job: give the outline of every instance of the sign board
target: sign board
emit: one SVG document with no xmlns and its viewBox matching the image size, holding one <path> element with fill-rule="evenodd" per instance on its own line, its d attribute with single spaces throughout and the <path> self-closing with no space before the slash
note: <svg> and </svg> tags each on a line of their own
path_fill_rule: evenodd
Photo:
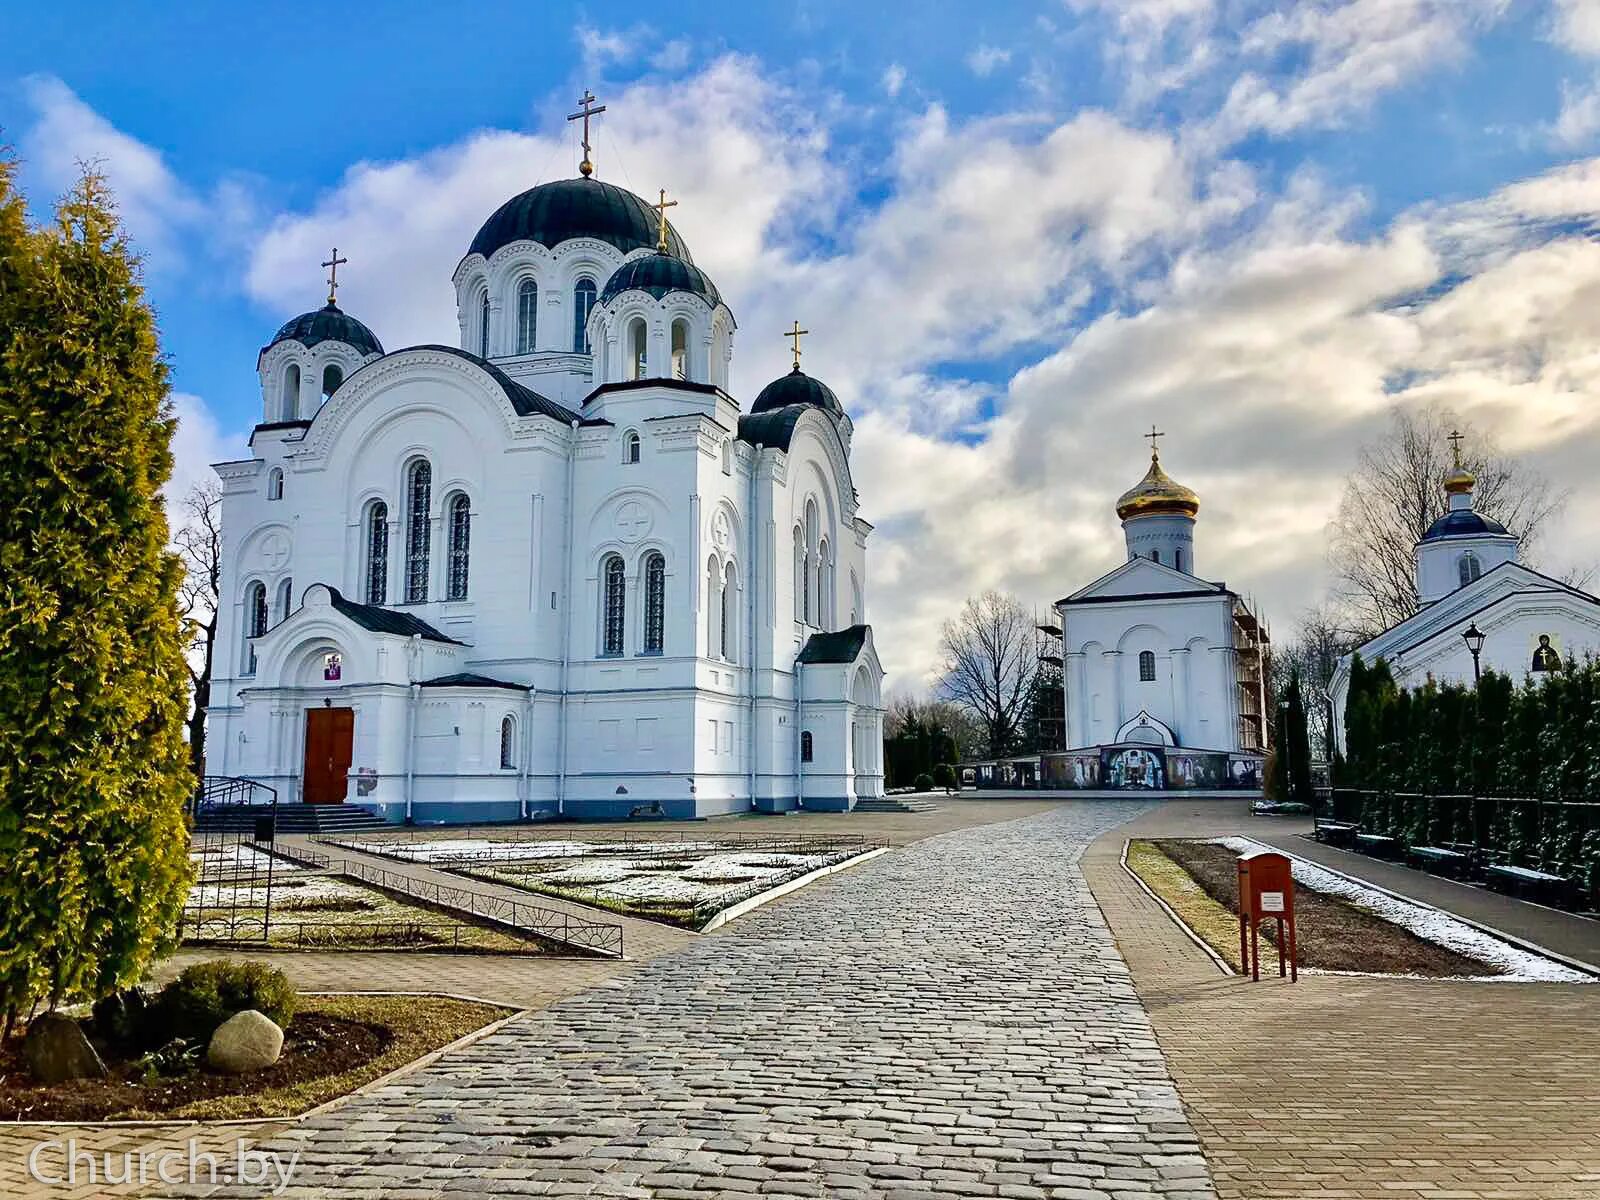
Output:
<svg viewBox="0 0 1600 1200">
<path fill-rule="evenodd" d="M 1281 913 L 1285 911 L 1283 892 L 1263 892 L 1259 894 L 1260 903 L 1259 911 L 1263 913 Z"/>
</svg>

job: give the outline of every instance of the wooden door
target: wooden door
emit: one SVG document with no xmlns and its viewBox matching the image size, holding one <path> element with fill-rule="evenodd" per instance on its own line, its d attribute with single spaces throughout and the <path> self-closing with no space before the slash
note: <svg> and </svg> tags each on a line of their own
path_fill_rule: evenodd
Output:
<svg viewBox="0 0 1600 1200">
<path fill-rule="evenodd" d="M 353 758 L 354 709 L 350 708 L 319 708 L 307 710 L 306 723 L 304 778 L 304 801 L 315 804 L 342 803 L 346 797 L 348 782 L 347 774 Z"/>
</svg>

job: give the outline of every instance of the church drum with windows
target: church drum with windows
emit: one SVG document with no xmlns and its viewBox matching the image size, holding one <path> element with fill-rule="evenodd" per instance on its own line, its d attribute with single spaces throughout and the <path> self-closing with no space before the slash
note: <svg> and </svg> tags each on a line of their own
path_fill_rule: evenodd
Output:
<svg viewBox="0 0 1600 1200">
<path fill-rule="evenodd" d="M 655 814 L 690 817 L 757 809 L 842 808 L 882 793 L 882 672 L 866 620 L 868 523 L 860 516 L 850 469 L 851 422 L 832 390 L 796 366 L 743 409 L 727 389 L 735 317 L 657 205 L 587 174 L 513 196 L 484 222 L 455 273 L 459 342 L 389 351 L 335 300 L 284 325 L 258 356 L 263 412 L 245 460 L 221 463 L 223 572 L 207 772 L 266 782 L 286 801 L 360 804 L 390 821 L 449 822 Z"/>
</svg>

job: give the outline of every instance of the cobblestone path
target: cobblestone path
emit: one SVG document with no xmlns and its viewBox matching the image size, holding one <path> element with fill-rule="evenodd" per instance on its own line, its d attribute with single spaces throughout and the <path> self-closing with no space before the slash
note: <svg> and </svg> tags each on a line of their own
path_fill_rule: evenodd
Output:
<svg viewBox="0 0 1600 1200">
<path fill-rule="evenodd" d="M 1078 867 L 1087 843 L 1144 807 L 1135 801 L 1076 803 L 1026 820 L 957 831 L 911 845 L 800 893 L 593 990 L 558 1003 L 353 1103 L 306 1121 L 264 1148 L 301 1156 L 288 1197 L 397 1198 L 446 1195 L 554 1195 L 680 1198 L 775 1196 L 872 1197 L 993 1196 L 1057 1200 L 1208 1199 L 1214 1195 L 1199 1146 L 1122 961 Z"/>
</svg>

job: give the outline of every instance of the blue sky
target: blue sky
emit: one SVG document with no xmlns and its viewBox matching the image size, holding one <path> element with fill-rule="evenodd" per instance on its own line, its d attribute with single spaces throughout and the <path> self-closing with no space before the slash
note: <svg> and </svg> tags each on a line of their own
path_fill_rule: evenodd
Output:
<svg viewBox="0 0 1600 1200">
<path fill-rule="evenodd" d="M 735 389 L 752 390 L 784 365 L 779 329 L 797 312 L 816 330 L 807 362 L 841 391 L 858 422 L 856 469 L 866 514 L 877 521 L 875 621 L 893 628 L 888 659 L 904 680 L 926 677 L 940 619 L 968 592 L 999 585 L 1043 605 L 1116 561 L 1118 537 L 1109 502 L 1142 471 L 1136 434 L 1154 419 L 1170 430 L 1169 467 L 1202 493 L 1201 570 L 1262 595 L 1280 624 L 1320 598 L 1326 525 L 1359 444 L 1381 435 L 1390 407 L 1439 405 L 1575 492 L 1550 551 L 1559 567 L 1600 558 L 1600 542 L 1581 520 L 1597 378 L 1590 328 L 1600 194 L 1600 0 L 1065 0 L 877 6 L 828 1 L 677 6 L 514 4 L 346 6 L 330 17 L 238 6 L 32 5 L 9 14 L 0 50 L 0 126 L 25 160 L 23 179 L 40 211 L 84 156 L 103 161 L 143 251 L 185 422 L 181 470 L 195 478 L 259 419 L 254 354 L 281 321 L 318 302 L 327 245 L 351 256 L 343 300 L 393 346 L 453 337 L 449 274 L 479 221 L 514 190 L 572 172 L 576 156 L 563 117 L 586 85 L 611 106 L 596 144 L 602 175 L 644 193 L 663 185 L 684 197 L 678 223 L 740 317 Z"/>
</svg>

